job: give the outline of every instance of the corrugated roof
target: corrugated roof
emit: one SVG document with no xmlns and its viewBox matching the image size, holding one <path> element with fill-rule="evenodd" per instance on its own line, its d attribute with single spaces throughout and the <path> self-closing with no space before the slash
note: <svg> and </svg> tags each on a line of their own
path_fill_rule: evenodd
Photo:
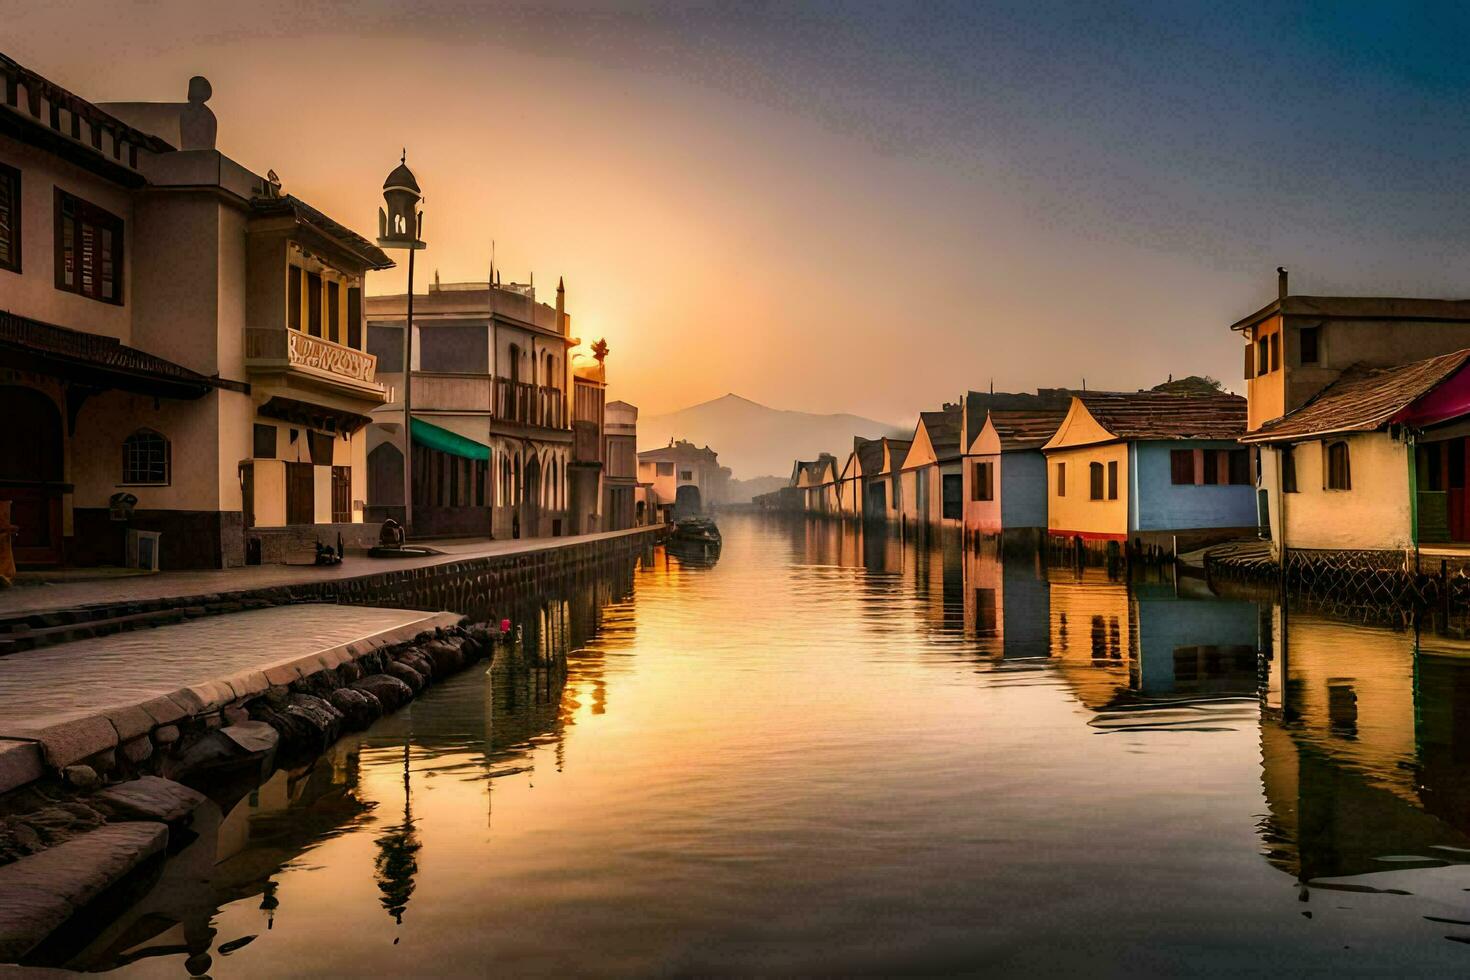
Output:
<svg viewBox="0 0 1470 980">
<path fill-rule="evenodd" d="M 1118 438 L 1126 440 L 1147 439 L 1236 439 L 1245 434 L 1247 418 L 1247 400 L 1241 396 L 1225 393 L 1214 395 L 1186 395 L 1151 391 L 1134 393 L 1088 392 L 1076 395 L 1097 422 Z"/>
<path fill-rule="evenodd" d="M 990 409 L 988 416 L 997 433 L 1003 451 L 1038 448 L 1046 443 L 1056 432 L 1067 414 L 1068 405 L 1053 408 L 1024 410 L 1006 410 Z"/>
<path fill-rule="evenodd" d="M 1394 367 L 1375 369 L 1351 369 L 1296 410 L 1261 427 L 1247 437 L 1247 441 L 1269 441 L 1338 432 L 1375 430 L 1388 422 L 1392 417 L 1451 377 L 1470 360 L 1470 348 Z"/>
</svg>

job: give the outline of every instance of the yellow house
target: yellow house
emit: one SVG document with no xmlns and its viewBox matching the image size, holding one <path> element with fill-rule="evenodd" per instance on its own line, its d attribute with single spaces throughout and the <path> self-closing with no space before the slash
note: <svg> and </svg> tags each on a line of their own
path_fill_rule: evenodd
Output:
<svg viewBox="0 0 1470 980">
<path fill-rule="evenodd" d="M 1052 537 L 1079 540 L 1090 547 L 1115 542 L 1171 550 L 1177 545 L 1256 531 L 1255 508 L 1246 451 L 1235 441 L 1245 432 L 1246 400 L 1226 393 L 1190 394 L 1148 391 L 1132 393 L 1083 393 L 1074 396 L 1064 421 L 1043 448 L 1047 461 L 1047 528 Z"/>
<path fill-rule="evenodd" d="M 1467 490 L 1466 466 L 1470 453 L 1464 422 L 1470 411 L 1470 353 L 1469 349 L 1389 368 L 1349 371 L 1297 410 L 1267 423 L 1244 438 L 1261 450 L 1261 491 L 1269 516 L 1272 540 L 1293 549 L 1407 552 L 1418 545 L 1470 541 L 1470 494 Z"/>
</svg>

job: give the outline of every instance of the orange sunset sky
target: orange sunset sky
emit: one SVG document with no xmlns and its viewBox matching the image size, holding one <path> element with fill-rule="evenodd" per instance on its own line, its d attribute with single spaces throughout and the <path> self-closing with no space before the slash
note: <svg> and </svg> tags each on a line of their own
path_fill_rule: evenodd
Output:
<svg viewBox="0 0 1470 980">
<path fill-rule="evenodd" d="M 1267 4 L 1215 15 L 1202 6 L 1075 5 L 773 4 L 209 3 L 0 0 L 0 50 L 91 100 L 182 100 L 191 73 L 211 79 L 221 150 L 367 235 L 374 231 L 381 184 L 403 145 L 427 195 L 420 290 L 436 270 L 446 282 L 485 277 L 493 238 L 505 279 L 535 277 L 543 298 L 564 275 L 575 334 L 609 340 L 611 392 L 655 414 L 733 391 L 779 408 L 853 412 L 900 423 L 969 387 L 1141 386 L 1186 373 L 1211 373 L 1238 387 L 1237 340 L 1226 327 L 1273 296 L 1275 265 L 1289 265 L 1297 291 L 1460 295 L 1463 166 L 1469 140 L 1457 127 L 1441 141 L 1403 139 L 1439 117 L 1462 117 L 1460 76 L 1397 66 L 1395 24 L 1332 24 L 1335 13 L 1280 15 Z M 1243 71 L 1259 36 L 1273 37 L 1273 63 Z M 371 293 L 402 289 L 400 270 L 369 280 Z M 1316 43 L 1329 30 L 1340 47 L 1375 37 L 1368 55 Z M 1412 142 L 1415 160 L 1387 152 Z"/>
</svg>

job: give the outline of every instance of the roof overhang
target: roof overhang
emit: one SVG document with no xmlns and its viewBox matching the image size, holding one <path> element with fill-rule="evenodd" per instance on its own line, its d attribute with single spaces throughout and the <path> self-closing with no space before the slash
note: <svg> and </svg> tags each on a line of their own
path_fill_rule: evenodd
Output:
<svg viewBox="0 0 1470 980">
<path fill-rule="evenodd" d="M 215 387 L 249 392 L 248 385 L 205 376 L 175 363 L 120 343 L 115 338 L 73 330 L 0 310 L 0 365 L 53 376 L 98 389 L 116 389 L 141 394 L 180 399 L 196 399 Z"/>
</svg>

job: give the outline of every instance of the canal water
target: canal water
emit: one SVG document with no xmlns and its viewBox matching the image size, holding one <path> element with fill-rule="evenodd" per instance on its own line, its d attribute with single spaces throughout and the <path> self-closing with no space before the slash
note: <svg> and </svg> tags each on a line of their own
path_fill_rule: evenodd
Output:
<svg viewBox="0 0 1470 980">
<path fill-rule="evenodd" d="M 661 551 L 519 614 L 528 642 L 571 651 L 565 687 L 532 674 L 495 685 L 480 667 L 459 675 L 312 764 L 281 773 L 195 828 L 201 837 L 172 860 L 155 891 L 102 933 L 71 965 L 135 975 L 570 975 L 1027 972 L 1096 974 L 1469 971 L 1470 949 L 1470 644 L 1290 613 L 1244 596 L 1215 596 L 1199 581 L 1112 582 L 1102 571 L 1053 570 L 816 523 L 728 515 L 718 562 L 683 559 Z"/>
</svg>

